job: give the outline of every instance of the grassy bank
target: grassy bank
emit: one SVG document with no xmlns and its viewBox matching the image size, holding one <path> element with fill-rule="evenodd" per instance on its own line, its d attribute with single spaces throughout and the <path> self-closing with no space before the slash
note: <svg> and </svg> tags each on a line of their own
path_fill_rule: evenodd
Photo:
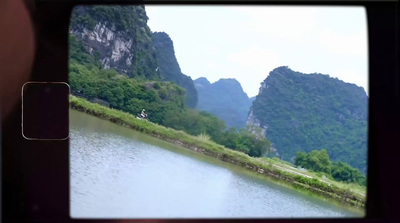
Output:
<svg viewBox="0 0 400 223">
<path fill-rule="evenodd" d="M 355 206 L 361 207 L 365 207 L 365 188 L 361 187 L 352 187 L 355 186 L 320 177 L 313 173 L 296 169 L 288 163 L 276 159 L 264 158 L 255 158 L 251 157 L 246 154 L 226 148 L 202 136 L 193 136 L 181 131 L 179 131 L 153 123 L 138 119 L 133 115 L 121 111 L 108 108 L 98 104 L 91 103 L 83 99 L 71 96 L 70 101 L 71 108 L 112 122 L 153 136 L 203 154 L 214 157 L 220 160 L 234 164 L 264 175 L 270 176 L 279 180 L 303 189 L 328 197 L 333 198 L 341 202 Z"/>
</svg>

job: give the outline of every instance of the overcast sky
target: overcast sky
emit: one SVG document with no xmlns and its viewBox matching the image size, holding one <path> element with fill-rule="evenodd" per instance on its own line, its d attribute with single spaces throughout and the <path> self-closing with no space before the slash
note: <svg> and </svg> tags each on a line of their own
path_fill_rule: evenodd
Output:
<svg viewBox="0 0 400 223">
<path fill-rule="evenodd" d="M 288 66 L 293 70 L 305 73 L 322 73 L 362 87 L 368 92 L 368 57 L 366 11 L 363 7 L 348 7 L 256 6 L 146 6 L 146 11 L 149 18 L 148 25 L 152 31 L 165 32 L 172 38 L 177 59 L 183 73 L 190 76 L 194 80 L 200 77 L 205 77 L 212 83 L 222 78 L 234 78 L 238 80 L 249 97 L 257 95 L 261 83 L 273 69 L 279 66 Z"/>
</svg>

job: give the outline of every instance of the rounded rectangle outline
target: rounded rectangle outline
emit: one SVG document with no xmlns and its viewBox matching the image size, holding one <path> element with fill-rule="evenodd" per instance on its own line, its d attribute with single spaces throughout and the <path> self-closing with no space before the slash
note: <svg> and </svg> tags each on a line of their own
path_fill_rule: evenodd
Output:
<svg viewBox="0 0 400 223">
<path fill-rule="evenodd" d="M 60 141 L 68 139 L 70 136 L 70 132 L 68 132 L 68 136 L 64 138 L 58 139 L 47 139 L 33 138 L 29 138 L 24 135 L 23 126 L 23 98 L 24 100 L 23 94 L 25 85 L 30 84 L 63 84 L 67 85 L 68 89 L 68 95 L 70 95 L 70 87 L 68 83 L 64 82 L 47 82 L 33 81 L 29 81 L 25 83 L 24 83 L 22 87 L 21 88 L 21 109 L 22 107 L 21 116 L 21 133 L 24 139 L 25 138 L 26 140 L 47 141 L 54 141 L 52 140 Z M 69 114 L 69 111 L 68 112 Z"/>
</svg>

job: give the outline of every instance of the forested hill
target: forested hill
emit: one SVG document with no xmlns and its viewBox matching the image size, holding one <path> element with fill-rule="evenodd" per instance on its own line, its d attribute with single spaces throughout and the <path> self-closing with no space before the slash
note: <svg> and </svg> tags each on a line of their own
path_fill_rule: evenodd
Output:
<svg viewBox="0 0 400 223">
<path fill-rule="evenodd" d="M 172 40 L 164 33 L 152 33 L 150 29 L 147 25 L 148 18 L 144 6 L 80 6 L 75 8 L 71 16 L 70 33 L 83 47 L 82 51 L 89 54 L 94 57 L 94 61 L 100 68 L 107 69 L 115 69 L 118 73 L 126 75 L 137 80 L 170 81 L 174 82 L 186 90 L 186 102 L 189 107 L 195 107 L 197 100 L 197 93 L 195 89 L 191 78 L 181 73 L 178 63 L 175 58 Z"/>
<path fill-rule="evenodd" d="M 236 127 L 237 129 L 244 128 L 245 126 L 249 110 L 251 105 L 251 101 L 247 95 L 243 90 L 239 82 L 235 79 L 222 79 L 212 84 L 205 78 L 203 77 L 195 80 L 195 86 L 198 92 L 198 101 L 197 108 L 208 112 L 215 115 L 226 122 L 227 127 Z"/>
<path fill-rule="evenodd" d="M 367 108 L 368 98 L 363 88 L 322 74 L 305 74 L 293 71 L 287 67 L 280 67 L 273 70 L 261 85 L 259 93 L 253 103 L 248 123 L 258 125 L 266 131 L 266 135 L 278 152 L 280 157 L 286 160 L 292 161 L 298 151 L 307 152 L 314 150 L 326 149 L 332 161 L 344 161 L 366 173 L 367 143 Z"/>
<path fill-rule="evenodd" d="M 101 61 L 102 68 L 106 69 L 112 68 L 131 77 L 154 80 L 160 78 L 156 71 L 157 65 L 155 49 L 152 45 L 152 34 L 147 24 L 148 18 L 145 11 L 144 6 L 80 6 L 75 7 L 71 16 L 70 28 L 70 32 L 76 38 L 83 41 L 85 51 Z"/>
<path fill-rule="evenodd" d="M 182 73 L 176 58 L 173 45 L 173 42 L 167 34 L 163 32 L 154 32 L 152 36 L 152 41 L 155 48 L 158 65 L 159 66 L 157 70 L 160 74 L 163 79 L 167 81 L 172 81 L 185 88 L 187 94 L 186 103 L 189 107 L 195 107 L 197 103 L 198 98 L 196 90 L 192 79 L 188 76 Z"/>
<path fill-rule="evenodd" d="M 248 129 L 241 129 L 239 133 L 236 129 L 226 129 L 225 123 L 217 117 L 205 111 L 201 111 L 190 107 L 196 105 L 196 90 L 190 78 L 182 74 L 174 54 L 172 40 L 164 33 L 151 33 L 146 24 L 147 18 L 143 6 L 77 6 L 72 14 L 69 41 L 69 82 L 72 94 L 109 107 L 136 115 L 145 109 L 149 120 L 151 122 L 185 132 L 206 141 L 211 140 L 228 148 L 240 151 L 252 156 L 262 156 L 270 153 L 270 142 L 266 139 L 255 135 Z M 258 128 L 252 128 L 251 131 L 262 131 Z"/>
</svg>

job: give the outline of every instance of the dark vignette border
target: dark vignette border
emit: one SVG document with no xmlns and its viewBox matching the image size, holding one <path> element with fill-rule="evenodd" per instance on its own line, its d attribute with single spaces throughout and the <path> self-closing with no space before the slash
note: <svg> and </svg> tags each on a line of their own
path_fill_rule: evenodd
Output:
<svg viewBox="0 0 400 223">
<path fill-rule="evenodd" d="M 397 178 L 400 169 L 399 154 L 400 143 L 398 141 L 400 134 L 399 127 L 400 105 L 398 42 L 399 21 L 397 1 L 368 1 L 364 0 L 354 1 L 259 1 L 228 0 L 222 1 L 169 1 L 87 0 L 39 0 L 35 2 L 26 0 L 26 4 L 32 16 L 36 35 L 36 53 L 34 66 L 30 81 L 45 81 L 68 82 L 68 36 L 69 16 L 74 5 L 79 4 L 214 4 L 289 5 L 321 5 L 366 6 L 368 21 L 369 60 L 369 83 L 370 99 L 369 104 L 368 177 L 366 218 L 362 219 L 263 219 L 241 220 L 236 219 L 216 220 L 184 220 L 194 222 L 226 222 L 230 221 L 281 222 L 393 222 L 400 219 L 400 213 L 396 208 L 400 199 Z M 21 102 L 14 107 L 13 113 L 1 124 L 2 154 L 2 202 L 1 206 L 2 220 L 6 222 L 43 222 L 76 222 L 81 221 L 96 222 L 100 219 L 92 219 L 74 220 L 69 217 L 69 141 L 27 141 L 21 137 Z M 141 222 L 144 220 L 116 220 L 109 219 L 100 221 L 108 222 L 131 221 Z M 176 220 L 148 220 L 152 222 L 183 222 L 177 218 Z"/>
</svg>

